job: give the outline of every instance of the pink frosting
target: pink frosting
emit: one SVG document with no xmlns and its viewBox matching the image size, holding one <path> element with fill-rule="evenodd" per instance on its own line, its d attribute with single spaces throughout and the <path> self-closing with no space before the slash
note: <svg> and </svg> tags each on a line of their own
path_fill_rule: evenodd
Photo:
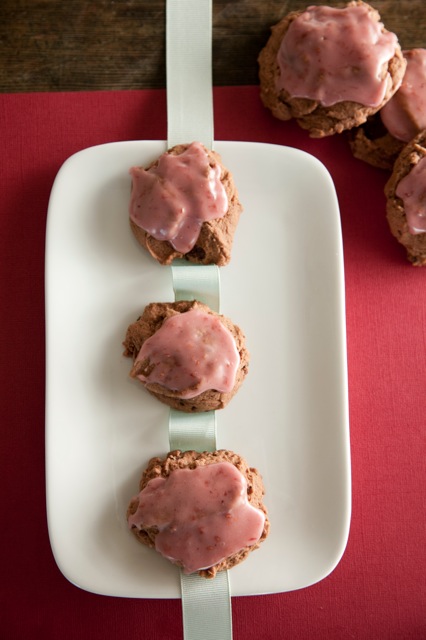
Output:
<svg viewBox="0 0 426 640">
<path fill-rule="evenodd" d="M 417 133 L 426 128 L 426 49 L 414 49 L 403 53 L 407 63 L 406 71 L 400 88 L 387 104 L 380 111 L 381 118 L 386 128 L 393 137 L 404 142 L 409 142 Z"/>
<path fill-rule="evenodd" d="M 423 157 L 399 183 L 396 189 L 396 195 L 402 199 L 410 233 L 413 235 L 426 232 L 426 157 Z"/>
<path fill-rule="evenodd" d="M 383 74 L 383 66 L 394 56 L 397 43 L 396 35 L 383 29 L 383 24 L 372 19 L 368 7 L 364 5 L 353 5 L 342 9 L 325 6 L 310 6 L 291 23 L 282 41 L 277 57 L 280 73 L 277 83 L 277 89 L 284 89 L 293 97 L 307 98 L 318 101 L 324 106 L 329 106 L 342 101 L 352 101 L 368 106 L 379 106 L 385 96 L 389 74 Z"/>
<path fill-rule="evenodd" d="M 169 241 L 176 250 L 184 254 L 191 250 L 197 241 L 203 222 L 223 217 L 228 210 L 228 199 L 223 185 L 220 179 L 221 169 L 219 165 L 210 166 L 206 151 L 200 143 L 194 141 L 183 153 L 176 155 L 166 153 L 160 156 L 157 164 L 146 170 L 139 167 L 133 167 L 129 170 L 132 177 L 132 191 L 129 211 L 131 221 L 158 240 Z"/>
<path fill-rule="evenodd" d="M 240 358 L 234 338 L 231 333 L 222 323 L 218 317 L 198 309 L 191 310 L 168 318 L 154 335 L 145 341 L 136 359 L 134 367 L 137 371 L 137 363 L 149 360 L 149 374 L 145 376 L 141 374 L 136 375 L 144 383 L 156 383 L 179 393 L 180 398 L 192 398 L 207 390 L 212 389 L 222 392 L 228 392 L 233 389 Z"/>
<path fill-rule="evenodd" d="M 167 477 L 160 477 L 150 480 L 145 488 L 139 493 L 137 510 L 128 520 L 129 527 L 143 528 L 157 526 L 159 530 L 155 540 L 155 549 L 172 562 L 182 563 L 185 574 L 208 568 L 240 550 L 257 542 L 262 534 L 265 520 L 264 512 L 250 505 L 247 496 L 247 486 L 246 479 L 232 463 L 220 462 L 191 469 L 186 468 L 175 470 Z"/>
</svg>

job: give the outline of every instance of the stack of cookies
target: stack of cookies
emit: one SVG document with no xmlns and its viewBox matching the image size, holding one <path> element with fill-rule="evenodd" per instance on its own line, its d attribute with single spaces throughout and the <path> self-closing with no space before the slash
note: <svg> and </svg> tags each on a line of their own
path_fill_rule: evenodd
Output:
<svg viewBox="0 0 426 640">
<path fill-rule="evenodd" d="M 353 155 L 371 165 L 393 172 L 385 189 L 387 200 L 387 216 L 392 233 L 405 248 L 409 261 L 416 266 L 426 266 L 425 134 L 426 130 L 426 49 L 402 51 L 396 35 L 385 28 L 377 11 L 365 2 L 355 0 L 340 8 L 325 6 L 310 6 L 306 10 L 291 12 L 272 28 L 271 36 L 259 56 L 260 97 L 263 103 L 275 117 L 284 120 L 294 119 L 313 137 L 319 138 L 339 133 L 347 135 Z"/>
</svg>

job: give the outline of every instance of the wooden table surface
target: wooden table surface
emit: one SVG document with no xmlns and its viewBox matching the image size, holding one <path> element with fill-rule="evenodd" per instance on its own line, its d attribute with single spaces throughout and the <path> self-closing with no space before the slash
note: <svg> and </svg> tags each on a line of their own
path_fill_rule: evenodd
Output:
<svg viewBox="0 0 426 640">
<path fill-rule="evenodd" d="M 0 0 L 0 92 L 12 92 L 103 90 L 160 88 L 165 86 L 165 0 L 9 0 Z M 215 85 L 234 85 L 257 84 L 257 56 L 269 36 L 269 27 L 291 10 L 303 9 L 310 4 L 342 5 L 339 1 L 267 0 L 237 0 L 231 1 L 213 0 L 213 81 Z M 422 0 L 371 0 L 371 5 L 378 9 L 386 27 L 397 34 L 403 49 L 426 46 L 426 2 Z"/>
</svg>

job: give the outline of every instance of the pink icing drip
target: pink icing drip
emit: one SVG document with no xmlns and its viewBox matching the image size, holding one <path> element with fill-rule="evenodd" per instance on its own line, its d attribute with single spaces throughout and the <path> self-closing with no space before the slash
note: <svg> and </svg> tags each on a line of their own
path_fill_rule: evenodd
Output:
<svg viewBox="0 0 426 640">
<path fill-rule="evenodd" d="M 404 208 L 410 233 L 414 235 L 426 232 L 426 157 L 423 157 L 399 183 L 396 190 L 397 196 L 401 198 L 404 204 Z"/>
<path fill-rule="evenodd" d="M 389 74 L 383 75 L 382 68 L 394 55 L 397 42 L 396 34 L 382 30 L 384 25 L 372 19 L 366 6 L 356 5 L 341 9 L 325 6 L 311 6 L 290 24 L 279 49 L 277 60 L 280 70 L 280 76 L 277 81 L 277 89 L 284 89 L 293 97 L 307 98 L 318 101 L 324 106 L 330 106 L 339 102 L 348 100 L 372 107 L 380 105 L 385 95 Z"/>
<path fill-rule="evenodd" d="M 158 240 L 169 241 L 176 250 L 184 254 L 191 250 L 197 241 L 203 222 L 223 217 L 228 209 L 228 199 L 223 185 L 220 179 L 222 168 L 217 164 L 210 168 L 208 157 L 201 143 L 193 142 L 181 155 L 164 154 L 160 157 L 158 163 L 147 170 L 134 166 L 130 170 L 133 185 L 129 210 L 131 221 Z"/>
<path fill-rule="evenodd" d="M 382 122 L 393 137 L 404 142 L 409 142 L 417 133 L 426 128 L 426 49 L 414 49 L 403 53 L 408 63 L 401 87 L 380 112 Z"/>
<path fill-rule="evenodd" d="M 147 376 L 136 375 L 144 383 L 157 383 L 171 390 L 181 392 L 178 397 L 192 398 L 209 389 L 225 392 L 231 391 L 234 385 L 240 358 L 233 336 L 217 317 L 198 309 L 194 309 L 168 318 L 153 336 L 145 341 L 135 361 L 135 365 L 148 359 L 153 369 Z"/>
<path fill-rule="evenodd" d="M 263 530 L 265 519 L 264 513 L 248 503 L 246 479 L 233 464 L 226 462 L 221 462 L 191 469 L 179 469 L 172 472 L 167 478 L 161 477 L 150 480 L 145 488 L 139 493 L 137 510 L 128 520 L 129 527 L 134 526 L 138 528 L 157 526 L 159 530 L 155 542 L 156 549 L 171 561 L 182 563 L 185 574 L 208 568 L 247 546 L 251 546 L 259 540 Z"/>
</svg>

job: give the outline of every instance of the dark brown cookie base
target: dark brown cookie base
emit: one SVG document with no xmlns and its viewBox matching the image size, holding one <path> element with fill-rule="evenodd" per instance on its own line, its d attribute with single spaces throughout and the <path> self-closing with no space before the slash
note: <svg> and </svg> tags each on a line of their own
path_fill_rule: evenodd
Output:
<svg viewBox="0 0 426 640">
<path fill-rule="evenodd" d="M 202 226 L 196 243 L 192 250 L 185 254 L 175 250 L 173 246 L 167 241 L 156 240 L 143 229 L 130 220 L 130 227 L 138 242 L 160 263 L 164 265 L 171 264 L 174 259 L 185 259 L 191 263 L 202 264 L 215 264 L 219 266 L 224 266 L 230 262 L 234 235 L 242 209 L 232 175 L 222 164 L 220 156 L 216 152 L 205 149 L 211 166 L 219 165 L 221 169 L 221 181 L 225 189 L 228 200 L 228 209 L 225 215 L 221 218 L 204 222 Z M 181 155 L 189 145 L 177 145 L 166 152 L 173 155 Z M 148 167 L 155 165 L 157 160 Z"/>
<path fill-rule="evenodd" d="M 249 354 L 245 346 L 245 336 L 239 327 L 233 324 L 229 318 L 215 313 L 207 306 L 197 301 L 180 301 L 173 303 L 153 303 L 148 305 L 138 320 L 129 326 L 124 343 L 125 350 L 124 355 L 135 360 L 144 342 L 156 332 L 168 317 L 197 308 L 218 317 L 222 323 L 233 335 L 240 358 L 240 362 L 237 372 L 234 386 L 231 392 L 222 392 L 214 390 L 208 390 L 201 393 L 194 398 L 186 399 L 179 397 L 179 393 L 167 389 L 157 384 L 149 384 L 144 385 L 149 392 L 160 401 L 177 410 L 189 413 L 195 413 L 221 409 L 225 407 L 237 392 L 248 372 Z"/>
<path fill-rule="evenodd" d="M 415 266 L 426 266 L 426 233 L 412 234 L 409 231 L 406 215 L 404 209 L 403 201 L 396 194 L 396 190 L 399 183 L 411 170 L 420 160 L 426 156 L 426 129 L 420 133 L 409 143 L 404 147 L 395 163 L 393 172 L 385 187 L 387 218 L 392 233 L 397 240 L 405 247 L 408 260 Z"/>
<path fill-rule="evenodd" d="M 170 452 L 165 458 L 152 458 L 142 475 L 139 487 L 139 491 L 143 490 L 151 479 L 158 477 L 167 477 L 173 470 L 184 468 L 194 469 L 200 466 L 222 462 L 228 462 L 234 465 L 247 480 L 247 497 L 251 505 L 263 511 L 265 515 L 265 522 L 262 534 L 258 542 L 251 546 L 244 548 L 209 568 L 197 572 L 201 576 L 207 578 L 214 578 L 217 572 L 229 569 L 243 561 L 251 552 L 258 548 L 268 535 L 270 527 L 266 508 L 263 504 L 264 487 L 262 479 L 257 469 L 248 466 L 244 458 L 230 451 L 222 450 L 201 453 L 193 451 L 182 452 L 178 450 Z M 152 527 L 142 530 L 133 527 L 132 532 L 140 542 L 151 548 L 155 548 L 155 539 L 158 532 L 157 527 Z M 127 518 L 136 511 L 139 501 L 135 498 L 130 502 L 127 512 Z"/>
<path fill-rule="evenodd" d="M 353 156 L 377 168 L 392 171 L 395 162 L 399 154 L 404 147 L 404 143 L 393 137 L 386 129 L 382 123 L 378 113 L 369 118 L 363 125 L 348 132 L 348 139 Z"/>
<path fill-rule="evenodd" d="M 324 107 L 317 101 L 304 98 L 294 98 L 285 90 L 277 90 L 276 81 L 280 74 L 279 66 L 276 59 L 282 40 L 290 25 L 303 11 L 295 11 L 290 13 L 271 29 L 271 36 L 258 58 L 259 65 L 260 97 L 265 107 L 269 109 L 276 118 L 283 120 L 295 118 L 301 127 L 309 131 L 309 135 L 314 138 L 319 138 L 339 133 L 356 127 L 365 122 L 367 118 L 381 109 L 388 101 L 399 87 L 406 68 L 406 62 L 398 45 L 395 55 L 389 62 L 385 71 L 389 73 L 390 78 L 384 99 L 377 107 L 370 107 L 351 101 L 343 101 L 328 107 Z M 367 5 L 374 20 L 380 21 L 380 16 L 376 10 Z M 349 2 L 347 6 L 354 4 L 367 4 L 362 2 Z"/>
</svg>

